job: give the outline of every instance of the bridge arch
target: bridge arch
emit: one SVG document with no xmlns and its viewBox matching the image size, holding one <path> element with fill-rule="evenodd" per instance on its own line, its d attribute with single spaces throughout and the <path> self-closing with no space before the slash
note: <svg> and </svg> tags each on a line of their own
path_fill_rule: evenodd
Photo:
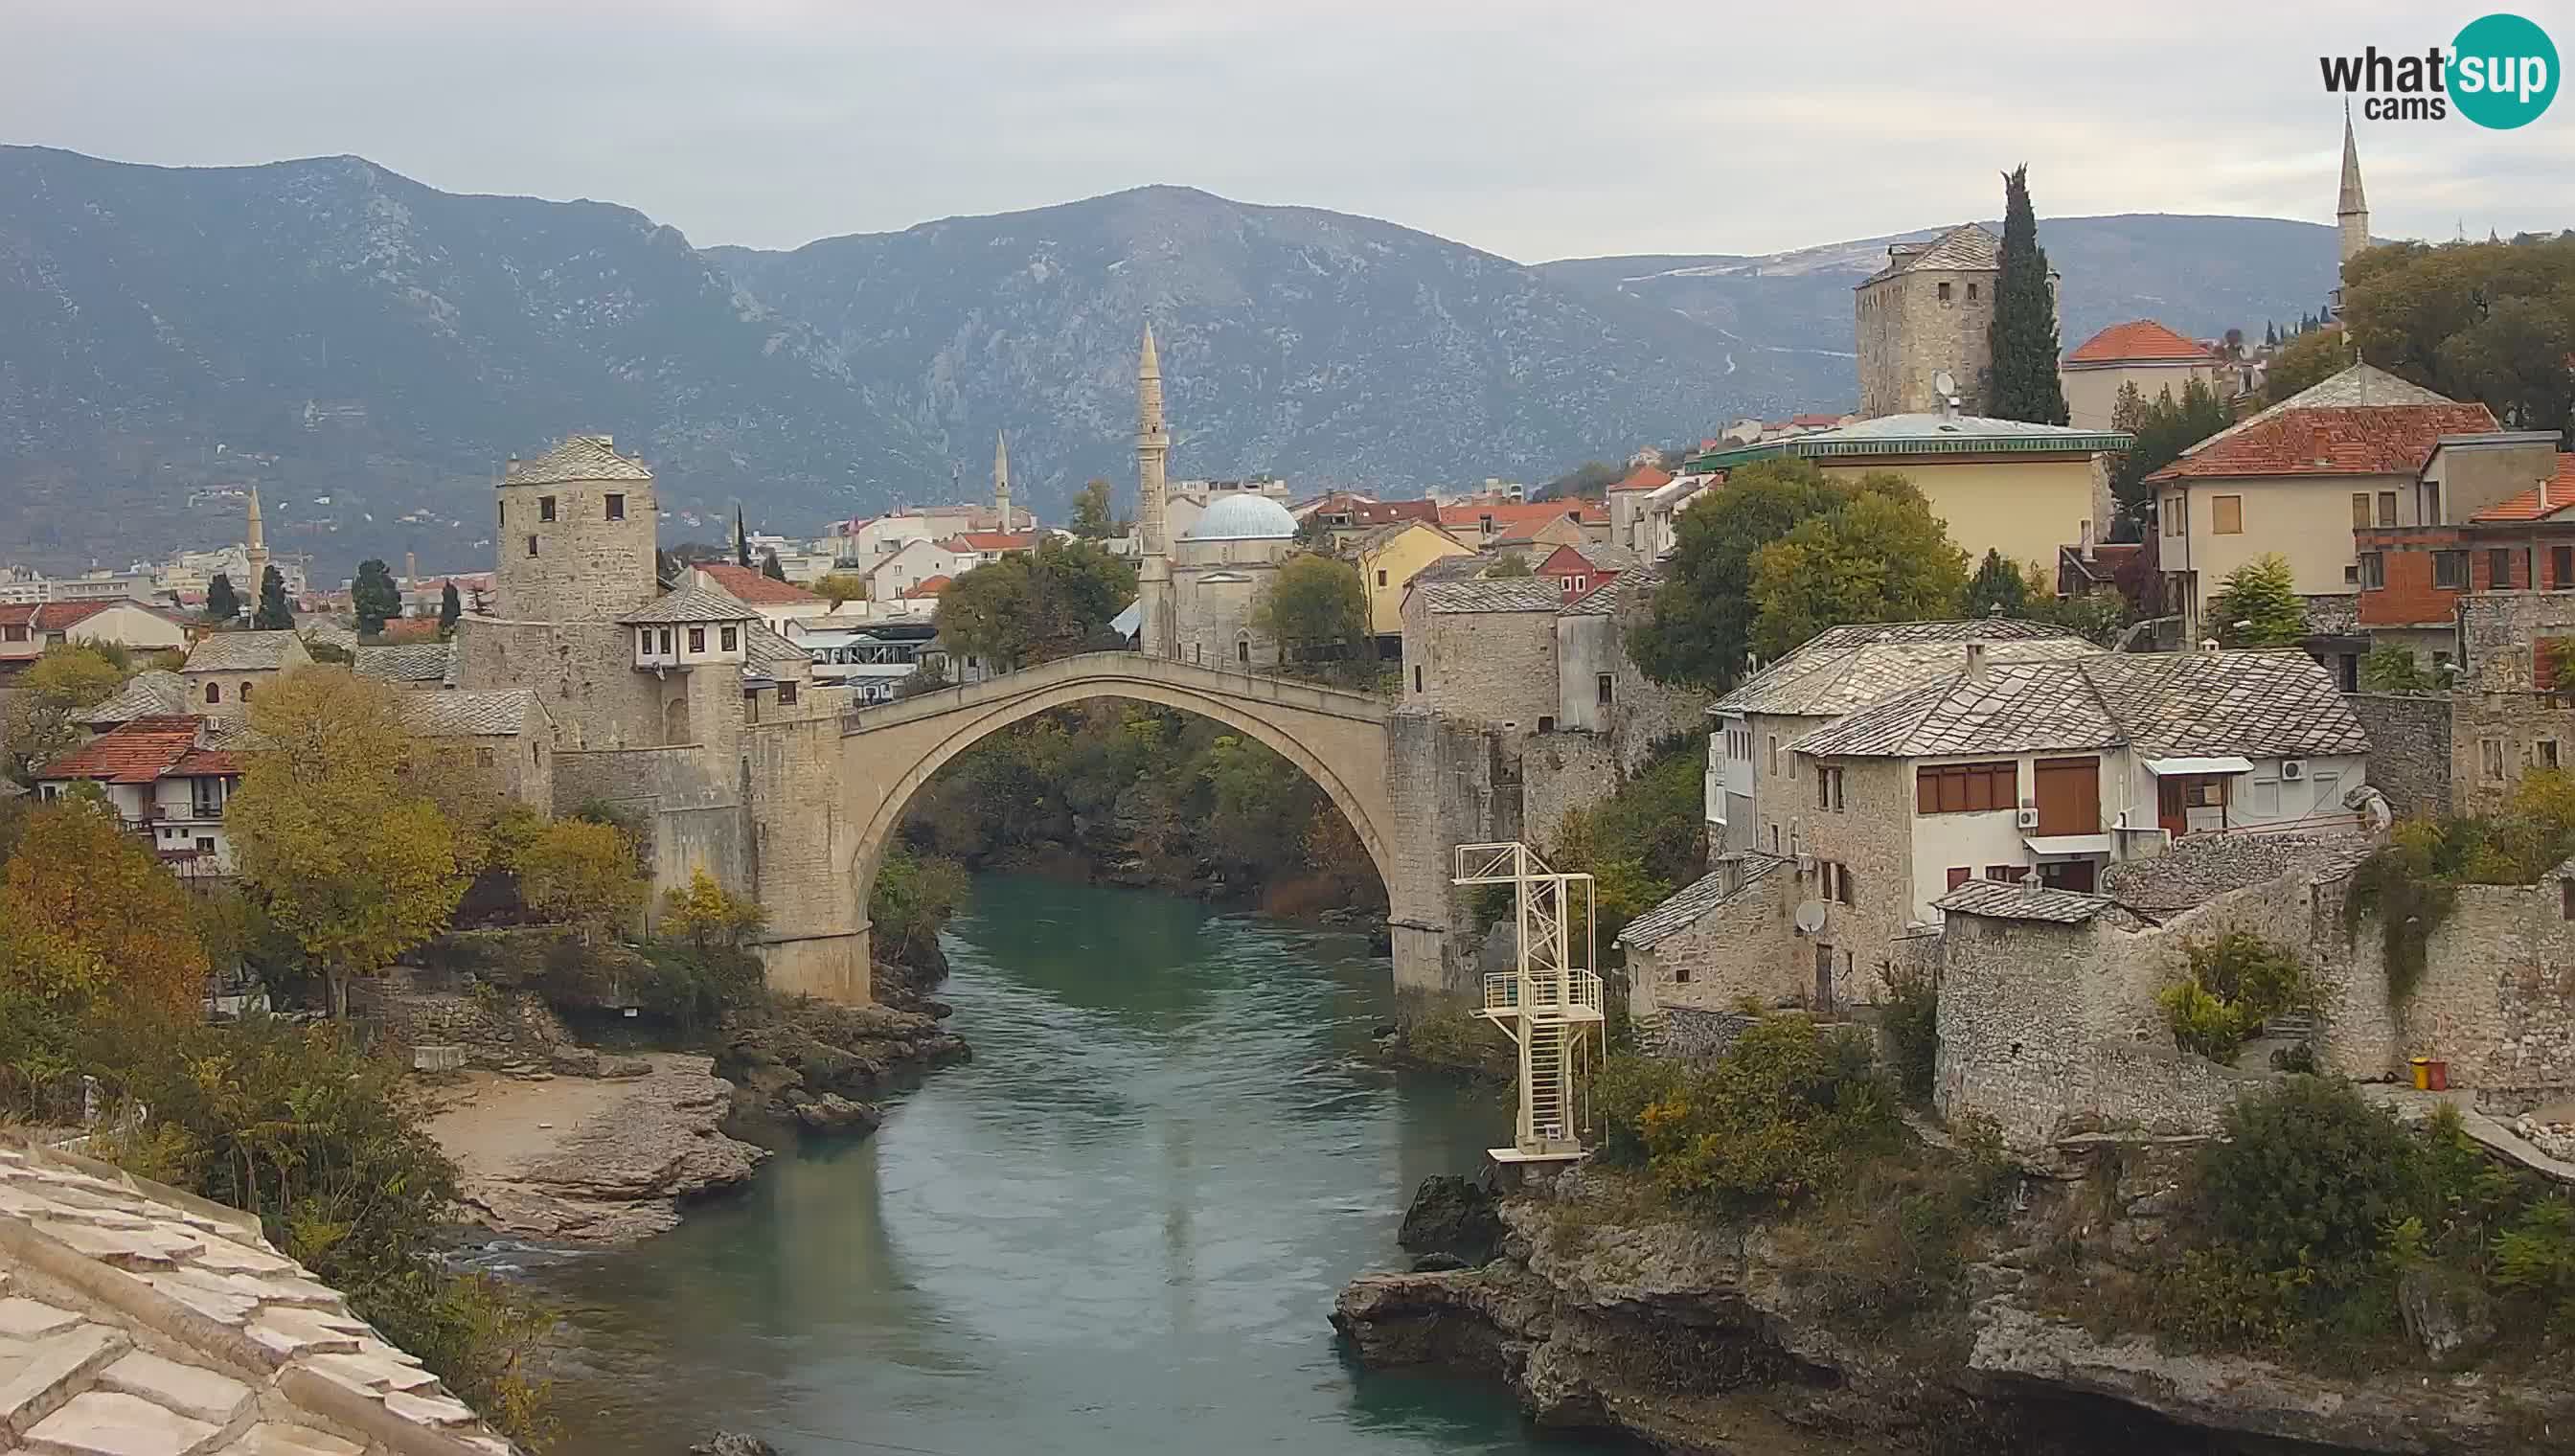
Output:
<svg viewBox="0 0 2575 1456">
<path fill-rule="evenodd" d="M 862 935 L 876 875 L 915 793 L 948 762 L 994 732 L 1053 709 L 1104 699 L 1138 701 L 1206 717 L 1262 742 L 1304 772 L 1340 811 L 1362 843 L 1393 904 L 1405 879 L 1397 862 L 1404 843 L 1389 789 L 1388 706 L 1370 697 L 1286 680 L 1226 672 L 1128 652 L 1078 655 L 968 686 L 944 690 L 855 714 L 842 734 L 841 819 L 850 831 L 848 891 L 856 897 Z"/>
</svg>

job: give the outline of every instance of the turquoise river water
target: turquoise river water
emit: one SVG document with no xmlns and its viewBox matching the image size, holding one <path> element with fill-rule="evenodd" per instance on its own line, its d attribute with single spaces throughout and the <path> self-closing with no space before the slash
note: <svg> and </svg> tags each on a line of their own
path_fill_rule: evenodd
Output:
<svg viewBox="0 0 2575 1456">
<path fill-rule="evenodd" d="M 1343 1360 L 1325 1318 L 1336 1290 L 1354 1273 L 1401 1263 L 1392 1236 L 1410 1190 L 1428 1173 L 1472 1170 L 1482 1148 L 1508 1135 L 1504 1103 L 1424 1076 L 1397 1076 L 1363 1059 L 1371 1028 L 1391 1015 L 1389 973 L 1359 937 L 1229 915 L 1169 895 L 989 875 L 948 935 L 954 975 L 942 991 L 977 1056 L 899 1099 L 876 1137 L 781 1154 L 745 1194 L 696 1209 L 680 1229 L 633 1250 L 584 1255 L 533 1272 L 567 1306 L 580 1348 L 557 1384 L 568 1456 L 676 1452 L 718 1428 L 756 1433 L 794 1456 L 1307 1452 L 1376 1456 L 1535 1452 L 1579 1456 L 1608 1448 L 1533 1435 L 1498 1390 L 1422 1377 L 1362 1373 Z"/>
</svg>

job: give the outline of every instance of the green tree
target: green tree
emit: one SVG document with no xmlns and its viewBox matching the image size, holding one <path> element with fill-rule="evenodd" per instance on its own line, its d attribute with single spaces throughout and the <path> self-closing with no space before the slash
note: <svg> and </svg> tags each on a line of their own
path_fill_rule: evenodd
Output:
<svg viewBox="0 0 2575 1456">
<path fill-rule="evenodd" d="M 439 634 L 442 640 L 453 639 L 462 615 L 462 605 L 458 588 L 452 580 L 443 585 L 439 622 Z"/>
<path fill-rule="evenodd" d="M 2505 242 L 2391 245 L 2367 250 L 2346 266 L 2344 319 L 2361 358 L 2454 399 L 2483 402 L 2507 428 L 2555 431 L 2575 437 L 2575 238 L 2558 236 Z"/>
<path fill-rule="evenodd" d="M 834 610 L 850 602 L 867 600 L 868 590 L 866 579 L 855 572 L 834 572 L 824 576 L 814 584 L 815 592 L 829 602 Z"/>
<path fill-rule="evenodd" d="M 217 573 L 210 579 L 204 612 L 207 621 L 222 624 L 230 624 L 240 616 L 242 608 L 235 588 L 227 573 Z"/>
<path fill-rule="evenodd" d="M 1758 549 L 1783 537 L 1804 520 L 1827 513 L 1850 498 L 1851 486 L 1828 478 L 1810 462 L 1798 458 L 1758 462 L 1731 472 L 1725 490 L 1711 493 L 1677 517 L 1677 541 L 1642 618 L 1627 631 L 1628 652 L 1643 671 L 1658 682 L 1719 692 L 1730 689 L 1745 671 L 1752 641 L 1751 558 Z"/>
<path fill-rule="evenodd" d="M 2152 402 L 2145 401 L 2132 384 L 2123 386 L 2113 416 L 2113 428 L 2133 436 L 2136 444 L 2116 460 L 2112 474 L 2112 487 L 2121 522 L 2129 534 L 2141 537 L 2152 528 L 2154 492 L 2145 479 L 2179 459 L 2184 452 L 2233 423 L 2227 408 L 2207 383 L 2194 379 L 2186 384 L 2182 398 L 2176 402 L 2167 388 Z"/>
<path fill-rule="evenodd" d="M 1949 542 L 1944 526 L 1917 491 L 1899 476 L 1873 474 L 1859 482 L 1854 496 L 1835 510 L 1800 523 L 1785 536 L 1754 551 L 1751 560 L 1752 648 L 1766 657 L 1782 656 L 1824 629 L 1845 624 L 1917 621 L 1952 617 L 1957 613 L 1969 578 L 1964 553 Z"/>
<path fill-rule="evenodd" d="M 2023 571 L 2002 557 L 1998 550 L 1990 548 L 1964 591 L 1963 616 L 1981 619 L 1989 616 L 2020 617 L 2026 612 L 2031 594 L 2029 582 Z"/>
<path fill-rule="evenodd" d="M 107 804 L 88 797 L 66 797 L 34 808 L 0 872 L 0 920 L 53 949 L 41 962 L 70 973 L 70 980 L 38 985 L 5 982 L 8 967 L 0 966 L 0 1004 L 72 997 L 77 1005 L 104 996 L 127 1008 L 175 1020 L 197 1014 L 208 971 L 208 957 L 190 922 L 190 895 L 141 838 L 127 831 Z"/>
<path fill-rule="evenodd" d="M 34 769 L 78 743 L 84 732 L 78 715 L 115 694 L 131 676 L 128 665 L 101 645 L 63 642 L 48 647 L 16 680 L 0 712 L 0 750 L 8 775 L 20 784 L 32 784 Z"/>
<path fill-rule="evenodd" d="M 2304 330 L 2275 352 L 2265 369 L 2264 394 L 2267 402 L 2277 404 L 2345 369 L 2350 363 L 2348 342 L 2339 327 Z"/>
<path fill-rule="evenodd" d="M 762 575 L 768 579 L 784 583 L 787 579 L 776 551 L 764 552 L 761 568 Z"/>
<path fill-rule="evenodd" d="M 1986 412 L 1996 418 L 2064 426 L 2070 417 L 2058 372 L 2059 338 L 2045 252 L 2039 246 L 2024 165 L 2004 175 L 2006 197 L 2004 226 L 1989 343 L 1993 379 Z"/>
<path fill-rule="evenodd" d="M 317 630 L 308 630 L 299 635 L 307 652 L 316 663 L 344 666 L 354 666 L 355 660 L 354 652 L 326 639 Z"/>
<path fill-rule="evenodd" d="M 1492 564 L 1481 573 L 1486 578 L 1495 580 L 1528 578 L 1535 575 L 1534 570 L 1522 553 L 1515 551 L 1507 551 L 1497 554 Z"/>
<path fill-rule="evenodd" d="M 742 509 L 738 503 L 736 526 L 733 545 L 736 564 L 746 569 L 754 566 Z"/>
<path fill-rule="evenodd" d="M 244 881 L 324 976 L 334 1017 L 345 1017 L 350 978 L 375 971 L 443 928 L 465 885 L 447 817 L 409 778 L 418 753 L 399 693 L 339 669 L 316 667 L 285 677 L 255 701 L 249 718 L 260 742 L 225 813 Z"/>
<path fill-rule="evenodd" d="M 2269 554 L 2237 568 L 2225 578 L 2221 591 L 2209 601 L 2206 618 L 2220 645 L 2230 648 L 2268 648 L 2294 645 L 2308 635 L 2304 602 L 2297 592 L 2293 570 L 2283 555 Z"/>
<path fill-rule="evenodd" d="M 665 892 L 661 933 L 667 938 L 687 941 L 702 951 L 719 946 L 737 946 L 764 923 L 765 912 L 756 900 L 730 893 L 702 866 L 694 869 L 688 887 L 673 887 Z"/>
<path fill-rule="evenodd" d="M 1096 477 L 1088 482 L 1074 498 L 1070 528 L 1077 537 L 1097 541 L 1125 535 L 1112 513 L 1110 482 Z"/>
<path fill-rule="evenodd" d="M 972 883 L 963 867 L 953 860 L 898 848 L 888 851 L 871 891 L 870 918 L 879 938 L 878 947 L 889 959 L 908 964 L 924 964 L 936 949 L 938 934 L 947 921 L 969 898 Z"/>
<path fill-rule="evenodd" d="M 252 621 L 252 629 L 260 631 L 293 630 L 293 621 L 287 598 L 283 576 L 279 568 L 271 566 L 266 568 L 260 585 L 259 602 Z"/>
<path fill-rule="evenodd" d="M 400 591 L 385 560 L 370 558 L 361 563 L 352 585 L 352 602 L 360 635 L 370 637 L 380 635 L 387 621 L 400 615 L 402 605 Z"/>
<path fill-rule="evenodd" d="M 1343 676 L 1368 670 L 1369 615 L 1365 592 L 1355 567 L 1335 558 L 1305 553 L 1291 558 L 1282 566 L 1253 607 L 1252 626 L 1278 643 L 1283 665 L 1317 676 Z"/>
<path fill-rule="evenodd" d="M 2402 646 L 2384 645 L 2373 649 L 2362 662 L 2359 672 L 2361 686 L 2367 692 L 2384 694 L 2421 695 L 2437 691 L 2441 685 L 2422 666 L 2413 651 Z"/>
<path fill-rule="evenodd" d="M 586 942 L 595 940 L 631 918 L 644 902 L 648 888 L 626 837 L 614 825 L 579 819 L 560 819 L 548 824 L 516 854 L 514 865 L 523 899 L 530 909 L 550 920 L 572 926 Z"/>
<path fill-rule="evenodd" d="M 961 575 L 939 598 L 938 631 L 955 649 L 1007 667 L 1030 666 L 1087 649 L 1135 596 L 1135 569 L 1094 541 L 1046 539 L 1033 552 L 1012 554 Z"/>
</svg>

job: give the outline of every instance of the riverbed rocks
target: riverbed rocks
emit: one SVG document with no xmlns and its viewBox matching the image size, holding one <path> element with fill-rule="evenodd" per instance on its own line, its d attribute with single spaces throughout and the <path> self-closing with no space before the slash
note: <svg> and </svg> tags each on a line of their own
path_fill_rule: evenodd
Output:
<svg viewBox="0 0 2575 1456">
<path fill-rule="evenodd" d="M 1446 1267 L 1467 1268 L 1487 1263 L 1499 1253 L 1504 1230 L 1493 1195 L 1478 1183 L 1456 1175 L 1434 1175 L 1423 1180 L 1405 1214 L 1396 1238 L 1399 1247 L 1418 1256 L 1414 1266 L 1416 1273 L 1442 1266 L 1428 1261 L 1446 1260 Z"/>
<path fill-rule="evenodd" d="M 743 1433 L 720 1431 L 706 1441 L 690 1447 L 691 1456 L 779 1456 L 777 1448 L 766 1440 Z"/>
<path fill-rule="evenodd" d="M 735 1083 L 734 1110 L 824 1132 L 861 1133 L 873 1130 L 882 1117 L 871 1104 L 884 1093 L 914 1084 L 926 1071 L 972 1058 L 966 1041 L 943 1028 L 935 1016 L 878 1005 L 848 1006 L 799 999 L 728 1024 L 716 1055 L 715 1071 Z"/>
<path fill-rule="evenodd" d="M 510 1235 L 621 1244 L 675 1227 L 683 1202 L 734 1186 L 751 1177 L 767 1151 L 723 1134 L 718 1125 L 731 1109 L 733 1087 L 713 1074 L 708 1057 L 672 1054 L 654 1058 L 645 1074 L 623 1082 L 624 1093 L 573 1128 L 548 1150 L 501 1171 L 469 1175 L 460 1180 L 459 1197 L 476 1221 Z"/>
</svg>

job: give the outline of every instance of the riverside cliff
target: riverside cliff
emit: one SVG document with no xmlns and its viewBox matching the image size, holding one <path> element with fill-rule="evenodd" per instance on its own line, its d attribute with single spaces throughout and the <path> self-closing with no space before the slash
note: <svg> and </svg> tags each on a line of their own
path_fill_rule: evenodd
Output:
<svg viewBox="0 0 2575 1456">
<path fill-rule="evenodd" d="M 2138 1157 L 2081 1157 L 2021 1183 L 2009 1217 L 1962 1270 L 1955 1302 L 1917 1318 L 1874 1323 L 1852 1319 L 1829 1251 L 1796 1225 L 1716 1224 L 1659 1211 L 1616 1177 L 1585 1171 L 1500 1199 L 1430 1179 L 1405 1230 L 1420 1271 L 1363 1275 L 1341 1292 L 1331 1319 L 1368 1367 L 1436 1367 L 1501 1379 L 1541 1426 L 1618 1430 L 1674 1454 L 1806 1448 L 1812 1442 L 1919 1452 L 2150 1453 L 2304 1450 L 2386 1453 L 2494 1453 L 2575 1450 L 2575 1388 L 2531 1370 L 2368 1372 L 2326 1376 L 2243 1356 L 2168 1353 L 2144 1333 L 2119 1331 L 2093 1291 L 2108 1287 L 2117 1250 L 2148 1251 L 2165 1235 L 2176 1150 Z"/>
</svg>

